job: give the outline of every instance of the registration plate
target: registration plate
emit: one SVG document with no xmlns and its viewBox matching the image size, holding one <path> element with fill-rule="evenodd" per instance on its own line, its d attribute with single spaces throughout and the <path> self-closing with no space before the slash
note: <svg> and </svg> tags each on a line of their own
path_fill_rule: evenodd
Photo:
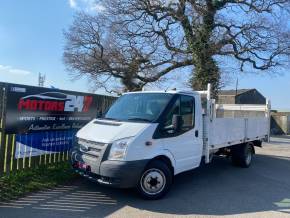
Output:
<svg viewBox="0 0 290 218">
<path fill-rule="evenodd" d="M 90 166 L 84 163 L 79 163 L 79 168 L 83 170 L 87 170 L 91 167 Z"/>
</svg>

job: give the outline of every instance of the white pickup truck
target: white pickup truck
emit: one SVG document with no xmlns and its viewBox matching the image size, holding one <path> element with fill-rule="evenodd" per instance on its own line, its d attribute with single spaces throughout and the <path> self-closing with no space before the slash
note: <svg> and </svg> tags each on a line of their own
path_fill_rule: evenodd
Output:
<svg viewBox="0 0 290 218">
<path fill-rule="evenodd" d="M 76 142 L 71 154 L 73 168 L 82 175 L 99 183 L 110 186 L 124 188 L 136 187 L 143 198 L 150 199 L 160 199 L 169 191 L 175 175 L 198 167 L 203 163 L 210 163 L 214 155 L 230 156 L 234 164 L 241 167 L 249 167 L 251 163 L 253 154 L 255 153 L 254 146 L 261 146 L 263 140 L 269 140 L 270 114 L 270 104 L 262 105 L 216 105 L 211 96 L 210 84 L 207 91 L 183 91 L 137 92 L 125 93 L 112 105 L 104 116 L 93 120 L 84 127 L 77 133 Z M 231 117 L 223 117 L 230 111 Z M 255 116 L 250 116 L 253 111 Z"/>
</svg>

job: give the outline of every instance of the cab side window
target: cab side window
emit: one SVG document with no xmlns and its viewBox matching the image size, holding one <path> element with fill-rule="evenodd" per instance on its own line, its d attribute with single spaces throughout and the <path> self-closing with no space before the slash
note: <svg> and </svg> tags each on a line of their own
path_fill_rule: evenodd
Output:
<svg viewBox="0 0 290 218">
<path fill-rule="evenodd" d="M 180 98 L 178 98 L 175 102 L 173 106 L 169 112 L 167 113 L 164 126 L 167 127 L 172 125 L 172 120 L 174 115 L 180 115 Z"/>
<path fill-rule="evenodd" d="M 181 96 L 180 100 L 181 108 L 180 114 L 182 117 L 183 123 L 182 130 L 186 131 L 192 129 L 194 126 L 195 117 L 195 113 L 194 108 L 195 110 L 195 105 L 194 98 L 190 96 Z"/>
<path fill-rule="evenodd" d="M 191 96 L 181 95 L 176 100 L 171 109 L 167 112 L 163 126 L 164 126 L 163 133 L 162 135 L 166 136 L 174 136 L 182 134 L 194 128 L 195 122 L 195 102 L 194 97 Z M 181 131 L 179 132 L 175 132 L 171 129 L 170 128 L 172 125 L 172 120 L 174 115 L 180 115 L 182 118 L 182 124 Z"/>
</svg>

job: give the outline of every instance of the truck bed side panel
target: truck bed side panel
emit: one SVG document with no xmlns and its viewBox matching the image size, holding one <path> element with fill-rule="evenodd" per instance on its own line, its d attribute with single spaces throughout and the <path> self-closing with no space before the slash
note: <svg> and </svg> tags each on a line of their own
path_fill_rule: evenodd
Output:
<svg viewBox="0 0 290 218">
<path fill-rule="evenodd" d="M 209 134 L 208 143 L 210 148 L 213 149 L 230 146 L 236 144 L 248 141 L 262 139 L 268 134 L 268 118 L 217 118 L 209 123 Z"/>
</svg>

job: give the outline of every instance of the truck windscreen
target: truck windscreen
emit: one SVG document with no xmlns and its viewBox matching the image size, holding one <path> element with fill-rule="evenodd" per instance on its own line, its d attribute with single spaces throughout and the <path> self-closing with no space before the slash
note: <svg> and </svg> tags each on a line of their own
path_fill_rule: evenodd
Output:
<svg viewBox="0 0 290 218">
<path fill-rule="evenodd" d="M 119 98 L 111 107 L 106 114 L 104 118 L 107 119 L 118 120 L 122 121 L 143 122 L 152 122 L 156 120 L 160 115 L 163 111 L 169 102 L 173 95 L 168 93 L 132 93 L 130 94 L 126 94 Z"/>
</svg>

